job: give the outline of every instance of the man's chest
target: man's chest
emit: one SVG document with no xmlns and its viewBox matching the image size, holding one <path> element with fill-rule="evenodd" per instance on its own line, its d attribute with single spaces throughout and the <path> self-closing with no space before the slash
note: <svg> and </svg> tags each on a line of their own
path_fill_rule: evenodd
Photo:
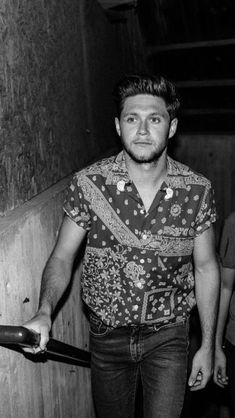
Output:
<svg viewBox="0 0 235 418">
<path fill-rule="evenodd" d="M 172 253 L 185 251 L 192 247 L 192 242 L 194 235 L 194 227 L 198 209 L 196 200 L 191 199 L 184 193 L 174 190 L 171 195 L 167 195 L 165 191 L 159 191 L 155 197 L 149 211 L 147 212 L 140 195 L 131 188 L 125 193 L 111 189 L 106 191 L 104 187 L 98 199 L 94 199 L 94 204 L 91 205 L 92 215 L 93 220 L 89 236 L 89 244 L 97 246 L 102 246 L 118 243 L 122 245 L 127 245 L 131 247 L 155 249 L 164 253 L 170 252 Z"/>
</svg>

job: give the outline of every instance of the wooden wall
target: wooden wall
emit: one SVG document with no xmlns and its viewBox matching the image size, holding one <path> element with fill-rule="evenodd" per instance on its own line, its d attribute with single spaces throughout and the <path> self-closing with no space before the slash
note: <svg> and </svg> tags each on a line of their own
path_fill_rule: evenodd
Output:
<svg viewBox="0 0 235 418">
<path fill-rule="evenodd" d="M 1 26 L 2 34 L 0 46 L 1 59 L 0 63 L 1 83 L 2 92 L 1 97 L 1 140 L 2 144 L 0 153 L 1 179 L 1 212 L 4 213 L 8 210 L 20 205 L 55 182 L 75 167 L 76 162 L 72 150 L 79 151 L 77 137 L 84 141 L 85 121 L 85 111 L 77 113 L 77 105 L 79 95 L 84 102 L 83 80 L 78 80 L 77 73 L 82 74 L 82 53 L 81 42 L 77 42 L 81 37 L 81 17 L 78 2 L 62 1 L 45 2 L 41 0 L 34 3 L 27 1 L 16 2 L 12 0 L 7 1 L 1 0 Z"/>
<path fill-rule="evenodd" d="M 64 189 L 69 179 L 65 179 L 39 196 L 12 212 L 7 218 L 0 221 L 0 266 L 1 270 L 0 291 L 1 296 L 0 315 L 0 324 L 11 325 L 20 325 L 33 316 L 37 307 L 40 285 L 41 273 L 54 244 L 62 217 L 62 212 L 61 208 L 64 197 Z M 8 418 L 94 418 L 92 399 L 90 385 L 90 369 L 50 360 L 44 361 L 31 356 L 27 358 L 21 353 L 5 347 L 0 347 L 0 417 Z M 83 312 L 80 296 L 80 265 L 75 273 L 71 290 L 66 301 L 56 318 L 53 327 L 53 336 L 57 339 L 87 350 L 89 349 L 87 320 Z"/>
</svg>

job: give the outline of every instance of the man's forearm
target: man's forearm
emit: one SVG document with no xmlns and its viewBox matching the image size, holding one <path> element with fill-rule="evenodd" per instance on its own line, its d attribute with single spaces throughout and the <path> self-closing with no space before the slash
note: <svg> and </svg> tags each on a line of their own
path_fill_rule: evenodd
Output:
<svg viewBox="0 0 235 418">
<path fill-rule="evenodd" d="M 41 285 L 40 295 L 39 300 L 39 306 L 38 310 L 47 314 L 51 315 L 60 299 L 67 287 L 70 281 L 73 263 L 71 262 L 66 262 L 54 256 L 51 256 L 46 265 L 43 275 Z"/>
<path fill-rule="evenodd" d="M 221 290 L 220 303 L 218 319 L 216 333 L 216 346 L 217 346 L 221 347 L 223 343 L 223 338 L 225 325 L 227 317 L 229 304 L 231 296 L 231 292 L 230 292 L 226 289 L 222 288 Z"/>
<path fill-rule="evenodd" d="M 213 349 L 214 340 L 216 324 L 218 308 L 219 292 L 219 270 L 216 261 L 206 268 L 195 272 L 196 294 L 196 298 L 200 320 L 201 325 L 202 339 L 202 346 L 207 349 Z"/>
<path fill-rule="evenodd" d="M 235 269 L 233 269 L 225 267 L 221 267 L 221 284 L 220 303 L 218 319 L 216 334 L 216 345 L 217 347 L 221 347 L 223 343 L 224 330 L 229 309 L 230 302 L 233 291 L 234 284 L 235 280 Z"/>
</svg>

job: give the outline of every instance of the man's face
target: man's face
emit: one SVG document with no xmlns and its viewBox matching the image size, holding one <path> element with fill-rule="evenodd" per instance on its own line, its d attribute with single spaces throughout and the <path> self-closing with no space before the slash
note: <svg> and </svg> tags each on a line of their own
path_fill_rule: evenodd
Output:
<svg viewBox="0 0 235 418">
<path fill-rule="evenodd" d="M 126 99 L 121 113 L 120 120 L 115 119 L 116 129 L 118 134 L 121 138 L 124 149 L 129 156 L 137 163 L 148 163 L 157 161 L 167 147 L 168 139 L 174 135 L 177 127 L 177 120 L 176 118 L 171 121 L 166 106 L 165 101 L 161 98 L 156 96 L 140 94 Z"/>
</svg>

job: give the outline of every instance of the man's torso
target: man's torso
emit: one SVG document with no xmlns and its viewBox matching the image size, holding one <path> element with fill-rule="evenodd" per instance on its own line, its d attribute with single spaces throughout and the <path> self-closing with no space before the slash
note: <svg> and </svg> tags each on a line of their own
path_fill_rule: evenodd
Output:
<svg viewBox="0 0 235 418">
<path fill-rule="evenodd" d="M 185 166 L 168 158 L 168 173 L 167 180 L 156 194 L 150 209 L 146 212 L 142 201 L 135 186 L 129 179 L 122 153 L 115 157 L 111 157 L 95 164 L 75 175 L 65 206 L 66 213 L 88 231 L 87 244 L 84 258 L 82 283 L 84 301 L 106 324 L 117 327 L 132 324 L 157 324 L 162 325 L 179 321 L 186 317 L 195 303 L 192 257 L 195 236 L 210 226 L 215 217 L 214 210 L 211 206 L 210 187 L 208 180 L 190 170 Z"/>
</svg>

